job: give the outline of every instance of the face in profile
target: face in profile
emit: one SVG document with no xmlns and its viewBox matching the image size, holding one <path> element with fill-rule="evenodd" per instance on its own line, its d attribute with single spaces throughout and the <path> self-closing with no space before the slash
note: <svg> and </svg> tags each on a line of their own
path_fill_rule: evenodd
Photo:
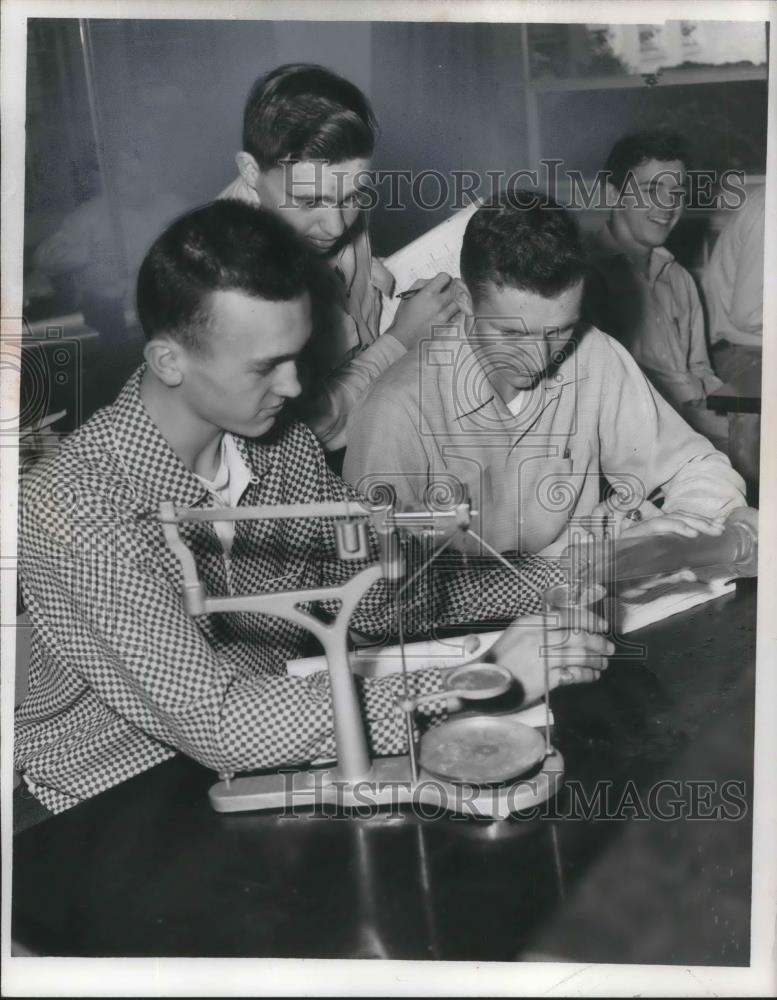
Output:
<svg viewBox="0 0 777 1000">
<path fill-rule="evenodd" d="M 273 428 L 285 403 L 300 394 L 296 362 L 311 333 L 311 307 L 308 295 L 283 302 L 273 302 L 252 297 L 236 290 L 213 292 L 209 299 L 210 329 L 202 335 L 206 344 L 202 351 L 184 350 L 181 361 L 183 377 L 181 389 L 190 412 L 204 423 L 221 430 L 248 437 L 262 437 Z"/>
<path fill-rule="evenodd" d="M 622 188 L 623 193 L 613 211 L 611 226 L 617 238 L 628 248 L 647 250 L 664 244 L 679 220 L 684 207 L 686 170 L 681 160 L 663 161 L 651 159 L 632 169 L 633 181 L 627 180 Z"/>
<path fill-rule="evenodd" d="M 280 164 L 267 170 L 260 171 L 254 186 L 262 205 L 280 216 L 308 241 L 315 250 L 323 255 L 333 254 L 348 241 L 350 232 L 357 222 L 364 196 L 363 187 L 369 160 L 359 158 L 334 164 L 323 161 L 306 161 Z"/>
<path fill-rule="evenodd" d="M 553 354 L 563 349 L 572 336 L 580 320 L 584 282 L 580 281 L 553 297 L 545 297 L 535 292 L 487 283 L 474 301 L 468 327 L 468 338 L 493 389 L 506 405 L 521 391 L 532 388 L 551 365 Z"/>
</svg>

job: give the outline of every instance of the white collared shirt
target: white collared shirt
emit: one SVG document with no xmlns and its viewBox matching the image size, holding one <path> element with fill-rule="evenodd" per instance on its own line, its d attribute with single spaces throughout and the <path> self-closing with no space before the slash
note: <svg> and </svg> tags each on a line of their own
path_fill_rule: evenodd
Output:
<svg viewBox="0 0 777 1000">
<path fill-rule="evenodd" d="M 530 390 L 524 389 L 506 406 L 494 391 L 465 335 L 439 340 L 425 353 L 410 352 L 384 375 L 353 415 L 342 476 L 354 485 L 387 484 L 407 508 L 426 510 L 435 487 L 453 491 L 461 483 L 478 515 L 474 531 L 496 550 L 548 554 L 549 545 L 565 546 L 569 521 L 589 515 L 600 501 L 600 475 L 632 492 L 645 517 L 654 509 L 645 498 L 660 487 L 664 496 L 664 512 L 687 510 L 707 516 L 723 516 L 744 503 L 744 484 L 727 459 L 692 429 L 656 394 L 624 347 L 592 327 L 571 342 L 561 361 Z"/>
<path fill-rule="evenodd" d="M 251 474 L 240 454 L 234 439 L 230 433 L 224 432 L 222 437 L 219 455 L 219 465 L 215 478 L 211 480 L 194 473 L 214 500 L 216 506 L 232 507 L 237 506 L 251 478 Z M 235 521 L 216 521 L 213 526 L 226 554 L 230 554 L 235 532 Z"/>
</svg>

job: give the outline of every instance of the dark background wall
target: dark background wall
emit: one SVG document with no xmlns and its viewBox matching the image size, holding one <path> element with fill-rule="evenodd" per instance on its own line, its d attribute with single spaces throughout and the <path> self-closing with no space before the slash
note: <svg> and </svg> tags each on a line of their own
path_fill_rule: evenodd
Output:
<svg viewBox="0 0 777 1000">
<path fill-rule="evenodd" d="M 109 163 L 121 147 L 138 147 L 151 162 L 160 181 L 195 205 L 215 196 L 235 176 L 234 155 L 240 146 L 242 108 L 250 86 L 259 75 L 286 61 L 320 62 L 348 77 L 370 95 L 382 130 L 374 162 L 375 169 L 450 170 L 510 169 L 526 163 L 524 102 L 521 95 L 520 26 L 368 23 L 367 22 L 90 21 L 95 87 Z M 31 102 L 28 139 L 27 243 L 38 243 L 96 183 L 93 143 L 77 23 L 73 21 L 33 21 L 29 90 L 38 95 L 44 77 L 44 96 Z M 375 210 L 371 224 L 377 252 L 388 253 L 448 214 L 448 205 L 431 212 L 410 206 L 406 212 Z M 433 182 L 420 192 L 428 203 L 438 198 Z"/>
<path fill-rule="evenodd" d="M 178 194 L 185 208 L 211 200 L 237 175 L 233 157 L 240 147 L 242 108 L 255 78 L 284 62 L 318 62 L 339 72 L 360 86 L 372 101 L 382 129 L 372 166 L 378 171 L 439 172 L 447 191 L 430 178 L 413 192 L 406 184 L 398 188 L 403 210 L 389 209 L 387 185 L 379 186 L 381 200 L 370 219 L 374 252 L 386 256 L 440 221 L 455 208 L 452 171 L 472 171 L 485 180 L 480 193 L 488 194 L 487 173 L 537 168 L 536 156 L 562 159 L 566 165 L 589 173 L 599 168 L 616 136 L 661 122 L 684 131 L 704 168 L 740 167 L 757 176 L 765 171 L 767 84 L 765 78 L 694 86 L 646 85 L 588 88 L 586 78 L 625 72 L 593 48 L 584 26 L 500 24 L 472 23 L 246 21 L 242 20 L 92 20 L 86 23 L 92 67 L 85 72 L 84 25 L 74 18 L 30 19 L 28 32 L 25 218 L 25 317 L 32 323 L 78 313 L 78 296 L 68 278 L 40 284 L 32 252 L 76 207 L 96 195 L 115 172 L 121 150 L 135 150 L 149 167 L 149 185 Z M 79 348 L 86 396 L 80 407 L 53 399 L 48 409 L 67 408 L 74 424 L 113 394 L 96 338 L 87 330 Z M 697 213 L 674 230 L 672 250 L 698 275 L 710 221 Z M 87 78 L 104 137 L 104 175 L 99 169 Z M 117 386 L 141 357 L 137 341 L 114 372 Z M 169 220 L 151 218 L 148 243 Z M 414 193 L 428 204 L 439 202 L 433 210 L 417 204 Z M 590 212 L 580 218 L 586 225 L 597 221 Z"/>
<path fill-rule="evenodd" d="M 525 104 L 522 87 L 521 25 L 379 23 L 372 29 L 372 97 L 383 131 L 376 165 L 384 169 L 436 169 L 450 179 L 452 171 L 475 171 L 484 177 L 486 170 L 501 170 L 509 173 L 528 164 Z M 450 214 L 447 207 L 429 211 L 411 204 L 405 212 L 377 211 L 372 221 L 374 243 L 388 253 Z M 439 189 L 432 179 L 419 189 L 425 204 L 434 204 Z M 453 199 L 454 181 L 449 179 L 449 191 Z"/>
<path fill-rule="evenodd" d="M 381 135 L 374 162 L 375 169 L 439 170 L 448 177 L 451 170 L 511 170 L 533 167 L 528 142 L 521 24 L 470 24 L 369 22 L 94 20 L 89 22 L 93 54 L 95 94 L 104 129 L 108 165 L 120 148 L 137 147 L 150 162 L 160 182 L 194 205 L 210 199 L 233 178 L 244 100 L 255 77 L 285 61 L 316 61 L 349 77 L 370 96 L 380 121 Z M 703 164 L 737 166 L 763 174 L 766 130 L 766 82 L 760 81 L 695 87 L 664 87 L 540 94 L 537 104 L 540 151 L 586 171 L 598 168 L 614 138 L 632 128 L 661 122 L 685 129 Z M 28 117 L 26 246 L 32 246 L 56 228 L 63 215 L 99 187 L 78 23 L 75 19 L 31 19 L 28 50 Z M 411 204 L 403 212 L 377 207 L 371 220 L 375 249 L 388 254 L 448 214 L 448 203 L 430 212 Z M 431 179 L 419 191 L 428 204 L 436 199 L 439 190 Z"/>
<path fill-rule="evenodd" d="M 158 181 L 194 205 L 210 199 L 235 176 L 234 155 L 239 148 L 242 109 L 248 89 L 255 78 L 283 61 L 317 61 L 349 77 L 371 97 L 382 129 L 374 163 L 376 169 L 438 170 L 449 179 L 452 170 L 512 170 L 533 167 L 528 140 L 521 25 L 369 22 L 94 20 L 89 22 L 94 62 L 95 97 L 103 125 L 109 167 L 120 148 L 137 148 L 150 161 Z M 541 94 L 537 101 L 539 151 L 586 171 L 597 170 L 614 138 L 628 130 L 661 122 L 685 130 L 703 165 L 739 166 L 763 174 L 766 130 L 766 82 L 759 81 L 702 86 L 577 91 Z M 28 71 L 28 117 L 26 245 L 33 245 L 56 228 L 63 215 L 99 187 L 77 20 L 30 20 Z M 430 211 L 409 203 L 404 212 L 378 206 L 371 221 L 376 251 L 388 254 L 451 212 L 451 202 Z M 431 179 L 419 189 L 427 204 L 436 200 L 439 189 Z"/>
</svg>

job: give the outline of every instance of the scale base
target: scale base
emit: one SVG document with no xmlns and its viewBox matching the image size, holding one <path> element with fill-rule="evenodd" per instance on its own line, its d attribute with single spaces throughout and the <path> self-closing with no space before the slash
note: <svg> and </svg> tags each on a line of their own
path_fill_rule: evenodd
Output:
<svg viewBox="0 0 777 1000">
<path fill-rule="evenodd" d="M 325 805 L 356 810 L 361 817 L 381 807 L 412 804 L 417 815 L 423 818 L 435 818 L 443 811 L 482 818 L 503 819 L 511 814 L 529 809 L 555 796 L 563 781 L 564 765 L 560 752 L 553 750 L 544 760 L 539 770 L 530 776 L 503 785 L 477 786 L 445 781 L 421 769 L 417 783 L 410 781 L 410 764 L 408 756 L 374 759 L 369 773 L 361 780 L 344 780 L 336 770 L 289 771 L 253 777 L 243 777 L 220 781 L 209 790 L 210 803 L 216 812 L 235 812 L 281 810 L 284 815 L 291 815 L 302 809 Z"/>
</svg>

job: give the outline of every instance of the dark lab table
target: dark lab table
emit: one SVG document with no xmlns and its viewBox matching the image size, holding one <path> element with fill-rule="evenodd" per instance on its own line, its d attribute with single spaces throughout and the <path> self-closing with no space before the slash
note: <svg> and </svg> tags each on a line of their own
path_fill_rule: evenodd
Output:
<svg viewBox="0 0 777 1000">
<path fill-rule="evenodd" d="M 209 956 L 509 960 L 544 958 L 593 961 L 741 965 L 749 963 L 753 701 L 756 600 L 755 582 L 746 581 L 734 593 L 628 636 L 630 655 L 614 661 L 602 682 L 553 692 L 557 743 L 567 759 L 567 784 L 548 815 L 496 823 L 445 816 L 422 821 L 406 811 L 370 819 L 310 815 L 215 814 L 206 801 L 213 774 L 184 758 L 173 759 L 17 837 L 14 844 L 12 937 L 19 947 L 34 954 L 65 956 Z M 741 791 L 739 815 L 727 820 L 631 818 L 661 779 L 680 781 L 678 801 L 692 804 L 694 781 L 737 782 Z M 590 795 L 606 787 L 607 803 L 585 818 L 579 792 Z M 717 791 L 711 807 L 723 808 Z"/>
</svg>

